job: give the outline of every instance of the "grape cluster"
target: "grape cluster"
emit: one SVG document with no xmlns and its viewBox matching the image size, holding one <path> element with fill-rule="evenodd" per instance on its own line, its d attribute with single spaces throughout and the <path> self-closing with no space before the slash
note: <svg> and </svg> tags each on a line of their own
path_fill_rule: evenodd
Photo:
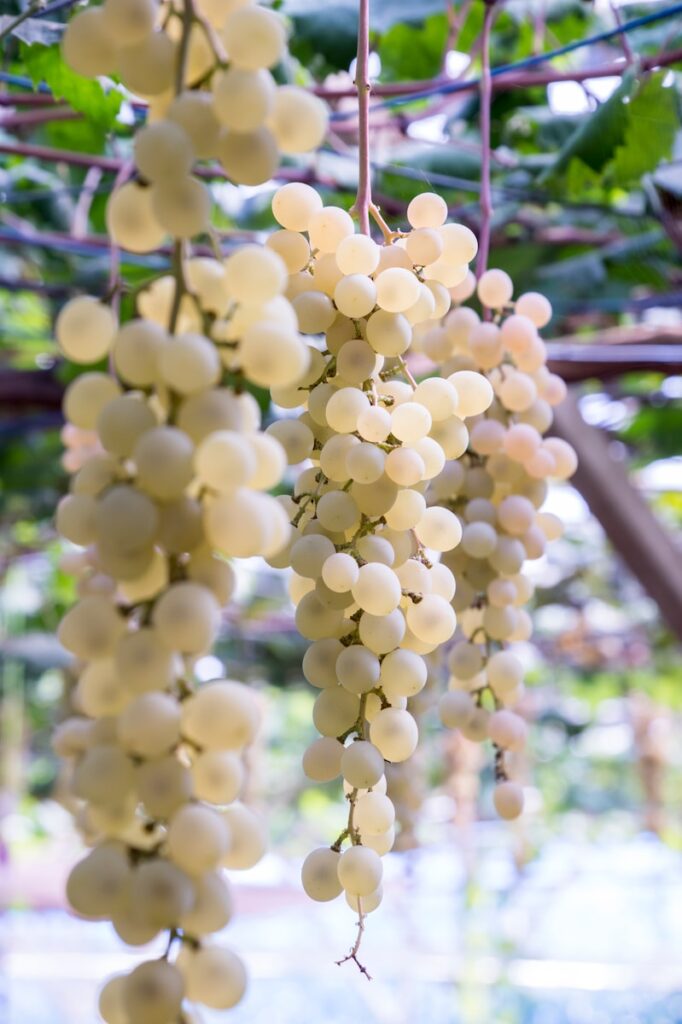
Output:
<svg viewBox="0 0 682 1024">
<path fill-rule="evenodd" d="M 467 227 L 446 223 L 447 209 L 441 197 L 425 192 L 409 205 L 410 232 L 387 237 L 385 246 L 356 231 L 351 216 L 341 208 L 323 205 L 320 195 L 307 185 L 291 183 L 278 190 L 273 199 L 273 213 L 281 227 L 266 243 L 284 259 L 290 274 L 287 292 L 303 333 L 311 336 L 309 370 L 291 386 L 273 388 L 273 400 L 293 413 L 267 428 L 284 445 L 290 465 L 304 463 L 291 498 L 283 498 L 296 528 L 286 548 L 271 564 L 292 567 L 291 589 L 298 630 L 311 642 L 302 664 L 306 679 L 320 690 L 312 715 L 320 736 L 304 754 L 304 772 L 320 783 L 342 776 L 349 804 L 348 823 L 334 844 L 310 853 L 301 870 L 304 888 L 313 899 L 330 900 L 345 892 L 348 903 L 363 914 L 375 908 L 381 899 L 382 857 L 393 846 L 395 810 L 386 793 L 385 762 L 402 763 L 415 751 L 419 732 L 406 702 L 423 688 L 428 673 L 422 656 L 451 639 L 457 621 L 451 604 L 456 582 L 439 555 L 458 546 L 462 530 L 457 516 L 446 507 L 427 506 L 425 491 L 447 463 L 465 452 L 469 437 L 463 417 L 482 413 L 492 399 L 492 388 L 482 375 L 468 371 L 416 384 L 404 362 L 416 326 L 438 322 L 451 306 L 450 290 L 464 280 L 477 243 Z"/>
<path fill-rule="evenodd" d="M 59 640 L 77 661 L 78 677 L 74 698 L 78 714 L 61 725 L 54 739 L 57 752 L 71 761 L 70 790 L 79 803 L 78 819 L 93 849 L 71 874 L 67 893 L 72 906 L 86 917 L 111 920 L 119 936 L 130 945 L 146 944 L 164 929 L 183 945 L 177 957 L 148 962 L 106 984 L 100 1009 L 108 1024 L 165 1024 L 178 1018 L 182 999 L 218 1008 L 232 1007 L 242 996 L 246 977 L 239 957 L 204 940 L 227 923 L 232 913 L 230 891 L 220 868 L 249 868 L 264 850 L 264 828 L 251 810 L 239 802 L 244 776 L 242 753 L 257 732 L 259 715 L 254 696 L 242 684 L 225 679 L 197 687 L 194 665 L 210 649 L 235 583 L 228 557 L 275 556 L 288 542 L 291 529 L 286 509 L 266 492 L 279 483 L 286 467 L 285 450 L 275 435 L 260 432 L 260 407 L 244 385 L 287 386 L 309 368 L 310 351 L 298 332 L 295 310 L 283 293 L 288 281 L 285 263 L 272 249 L 247 245 L 224 260 L 187 258 L 177 276 L 160 276 L 136 296 L 137 316 L 122 325 L 111 307 L 85 294 L 66 303 L 56 321 L 56 339 L 65 357 L 86 367 L 108 358 L 111 370 L 85 369 L 66 389 L 64 405 L 71 486 L 57 508 L 57 529 L 77 548 L 67 554 L 66 565 L 78 578 L 78 601 L 59 624 Z"/>
<path fill-rule="evenodd" d="M 270 179 L 279 168 L 280 154 L 295 155 L 316 149 L 323 141 L 327 126 L 327 106 L 312 93 L 297 86 L 277 84 L 270 70 L 288 54 L 285 21 L 274 11 L 247 0 L 184 0 L 182 10 L 156 0 L 108 0 L 101 6 L 90 6 L 76 14 L 68 26 L 61 45 L 65 61 L 75 72 L 88 77 L 117 73 L 128 90 L 150 101 L 149 122 L 135 135 L 134 156 L 137 177 L 116 187 L 107 205 L 107 227 L 116 244 L 133 252 L 149 252 L 159 247 L 167 237 L 188 238 L 210 230 L 211 197 L 207 186 L 191 174 L 196 160 L 218 160 L 228 177 L 237 184 L 257 185 Z"/>
<path fill-rule="evenodd" d="M 513 300 L 513 282 L 505 272 L 491 268 L 476 282 L 471 274 L 452 292 L 453 307 L 438 325 L 421 330 L 415 346 L 440 366 L 441 374 L 484 373 L 495 395 L 487 410 L 469 420 L 469 447 L 458 462 L 450 462 L 429 486 L 428 500 L 455 511 L 462 525 L 462 540 L 457 550 L 444 553 L 443 560 L 457 578 L 457 591 L 452 600 L 465 638 L 449 651 L 450 687 L 439 703 L 442 722 L 476 741 L 491 740 L 495 748 L 496 785 L 493 800 L 500 816 L 511 819 L 522 813 L 523 789 L 507 778 L 505 755 L 523 748 L 526 730 L 523 718 L 511 710 L 523 694 L 523 665 L 508 645 L 530 638 L 532 623 L 524 607 L 532 595 L 533 585 L 523 571 L 525 561 L 541 558 L 549 541 L 561 536 L 561 524 L 555 515 L 540 511 L 547 494 L 547 479 L 566 480 L 576 469 L 576 456 L 570 445 L 556 437 L 542 438 L 552 422 L 552 407 L 564 399 L 566 385 L 546 367 L 547 351 L 538 331 L 549 322 L 552 312 L 548 300 L 538 293 L 526 293 Z M 483 318 L 472 308 L 461 304 L 476 294 L 482 308 Z"/>
</svg>

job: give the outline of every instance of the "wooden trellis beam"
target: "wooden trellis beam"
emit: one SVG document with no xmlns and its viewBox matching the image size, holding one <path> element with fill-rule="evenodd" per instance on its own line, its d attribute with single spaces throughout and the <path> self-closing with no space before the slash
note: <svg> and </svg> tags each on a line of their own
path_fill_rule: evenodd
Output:
<svg viewBox="0 0 682 1024">
<path fill-rule="evenodd" d="M 554 410 L 555 416 L 552 432 L 569 442 L 576 450 L 578 457 L 578 469 L 571 482 L 587 502 L 591 512 L 601 524 L 615 550 L 652 599 L 657 603 L 663 617 L 682 642 L 682 550 L 654 514 L 646 500 L 630 481 L 623 463 L 613 458 L 606 434 L 586 424 L 581 416 L 574 393 L 570 393 L 565 402 Z"/>
</svg>

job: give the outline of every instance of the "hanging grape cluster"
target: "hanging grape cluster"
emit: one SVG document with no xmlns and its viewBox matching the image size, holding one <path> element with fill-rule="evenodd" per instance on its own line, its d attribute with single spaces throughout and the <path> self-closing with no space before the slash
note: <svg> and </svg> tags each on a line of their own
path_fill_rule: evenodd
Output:
<svg viewBox="0 0 682 1024">
<path fill-rule="evenodd" d="M 524 607 L 532 596 L 533 584 L 523 572 L 524 562 L 542 557 L 548 542 L 561 536 L 561 523 L 553 514 L 540 511 L 547 494 L 547 479 L 566 480 L 576 469 L 576 456 L 570 445 L 556 437 L 542 438 L 552 423 L 552 408 L 565 398 L 565 383 L 546 367 L 547 351 L 538 331 L 549 322 L 552 312 L 548 300 L 538 293 L 526 293 L 513 300 L 513 282 L 505 272 L 494 268 L 483 273 L 477 283 L 471 274 L 452 292 L 453 308 L 440 323 L 422 330 L 416 346 L 439 367 L 442 375 L 475 372 L 485 375 L 495 395 L 488 408 L 469 422 L 469 444 L 460 461 L 450 463 L 429 487 L 428 500 L 454 510 L 462 524 L 462 540 L 457 549 L 442 556 L 458 581 L 453 601 L 465 639 L 455 644 L 447 657 L 450 672 L 449 691 L 440 701 L 442 723 L 477 741 L 491 740 L 495 750 L 494 807 L 503 818 L 517 818 L 523 807 L 523 788 L 507 778 L 507 755 L 524 748 L 526 729 L 524 719 L 512 710 L 523 694 L 523 665 L 509 646 L 530 638 L 533 625 Z M 475 295 L 482 308 L 483 318 L 471 307 L 460 304 Z"/>
<path fill-rule="evenodd" d="M 155 250 L 169 237 L 185 239 L 210 230 L 211 196 L 207 186 L 191 173 L 196 161 L 218 161 L 234 183 L 255 185 L 269 180 L 278 170 L 281 154 L 293 155 L 315 150 L 323 141 L 327 126 L 327 108 L 321 100 L 297 85 L 278 85 L 270 70 L 286 56 L 287 36 L 284 20 L 275 12 L 247 0 L 183 0 L 183 8 L 155 0 L 108 0 L 100 7 L 90 6 L 76 14 L 67 28 L 61 45 L 66 62 L 76 73 L 89 77 L 117 73 L 125 87 L 150 103 L 148 124 L 136 133 L 134 152 L 135 178 L 118 185 L 107 206 L 107 227 L 115 243 L 135 253 Z"/>
<path fill-rule="evenodd" d="M 468 433 L 463 417 L 481 414 L 492 400 L 492 388 L 483 376 L 470 370 L 416 384 L 405 363 L 415 327 L 444 315 L 452 302 L 449 290 L 464 278 L 477 247 L 472 233 L 462 225 L 445 223 L 448 209 L 437 195 L 424 193 L 411 203 L 407 215 L 413 230 L 380 246 L 368 235 L 356 234 L 352 217 L 339 207 L 324 206 L 317 192 L 303 184 L 288 184 L 275 193 L 272 211 L 282 227 L 267 243 L 283 257 L 290 272 L 288 291 L 303 333 L 324 339 L 311 342 L 310 369 L 293 387 L 273 389 L 275 403 L 300 412 L 267 428 L 281 441 L 292 464 L 308 461 L 296 481 L 290 506 L 295 534 L 273 564 L 292 567 L 291 595 L 296 605 L 296 625 L 310 644 L 302 666 L 307 680 L 321 691 L 314 704 L 313 721 L 321 736 L 305 753 L 304 771 L 315 782 L 343 777 L 349 806 L 347 823 L 333 845 L 312 852 L 302 867 L 303 888 L 316 900 L 331 900 L 344 891 L 349 904 L 363 914 L 375 908 L 381 899 L 382 857 L 393 845 L 394 806 L 385 793 L 385 762 L 403 763 L 415 751 L 419 731 L 406 703 L 425 685 L 427 671 L 423 656 L 449 640 L 455 631 L 454 576 L 439 556 L 460 544 L 461 524 L 452 510 L 425 502 L 426 486 L 467 449 Z"/>
</svg>

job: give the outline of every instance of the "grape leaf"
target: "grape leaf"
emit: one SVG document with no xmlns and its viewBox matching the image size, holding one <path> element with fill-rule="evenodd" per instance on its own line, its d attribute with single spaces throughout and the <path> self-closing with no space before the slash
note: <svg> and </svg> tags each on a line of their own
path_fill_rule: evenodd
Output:
<svg viewBox="0 0 682 1024">
<path fill-rule="evenodd" d="M 615 184 L 626 186 L 638 182 L 643 175 L 654 170 L 662 160 L 670 156 L 679 125 L 679 116 L 674 89 L 663 85 L 667 72 L 661 71 L 647 78 L 631 101 L 628 108 L 628 122 L 622 144 L 616 149 L 610 176 Z"/>
<path fill-rule="evenodd" d="M 98 81 L 85 79 L 71 71 L 62 59 L 59 46 L 55 45 L 47 47 L 39 45 L 28 46 L 24 44 L 22 48 L 22 56 L 27 74 L 36 86 L 41 82 L 45 82 L 55 97 L 66 101 L 72 109 L 80 113 L 101 130 L 106 132 L 112 128 L 121 105 L 122 97 L 118 91 L 113 89 L 106 92 Z"/>
<path fill-rule="evenodd" d="M 388 80 L 425 79 L 437 75 L 441 69 L 448 32 L 448 23 L 445 15 L 432 15 L 425 20 L 422 26 L 417 27 L 404 23 L 396 24 L 383 35 L 380 41 L 378 50 L 382 65 L 382 77 Z"/>
</svg>

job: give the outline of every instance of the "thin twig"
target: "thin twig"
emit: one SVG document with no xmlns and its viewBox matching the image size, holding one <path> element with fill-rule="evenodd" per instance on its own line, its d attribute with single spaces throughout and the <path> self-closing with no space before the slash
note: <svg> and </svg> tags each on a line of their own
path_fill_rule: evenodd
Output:
<svg viewBox="0 0 682 1024">
<path fill-rule="evenodd" d="M 366 916 L 362 908 L 362 897 L 357 898 L 358 911 L 357 932 L 355 941 L 348 954 L 336 963 L 339 967 L 349 961 L 354 962 L 362 974 L 370 981 L 372 980 L 367 968 L 362 964 L 358 957 L 364 931 Z"/>
<path fill-rule="evenodd" d="M 370 235 L 370 221 L 369 216 L 372 205 L 371 192 L 371 172 L 369 148 L 369 102 L 371 86 L 369 79 L 369 0 L 359 0 L 359 18 L 355 82 L 358 100 L 358 189 L 353 211 L 358 217 L 361 232 Z"/>
<path fill-rule="evenodd" d="M 43 0 L 36 0 L 30 5 L 7 25 L 4 29 L 0 30 L 0 42 L 11 34 L 24 22 L 40 11 L 44 5 Z"/>
<path fill-rule="evenodd" d="M 490 64 L 490 42 L 495 0 L 486 0 L 482 35 L 482 67 L 480 85 L 480 129 L 482 150 L 481 167 L 480 216 L 479 248 L 475 275 L 480 278 L 487 268 L 493 208 L 492 207 L 491 180 L 491 116 L 492 84 Z"/>
</svg>

